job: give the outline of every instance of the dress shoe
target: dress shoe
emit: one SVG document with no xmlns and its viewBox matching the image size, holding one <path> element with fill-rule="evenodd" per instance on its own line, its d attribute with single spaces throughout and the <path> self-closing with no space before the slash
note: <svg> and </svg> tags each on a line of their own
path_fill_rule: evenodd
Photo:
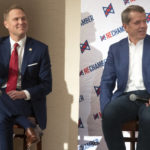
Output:
<svg viewBox="0 0 150 150">
<path fill-rule="evenodd" d="M 26 130 L 26 134 L 25 132 L 27 139 L 26 137 L 27 146 L 26 144 L 27 148 L 30 148 L 33 143 L 37 143 L 40 139 L 40 137 L 42 134 L 41 133 L 37 128 L 37 127 L 33 128 L 27 128 Z"/>
<path fill-rule="evenodd" d="M 43 133 L 41 129 L 38 124 L 37 124 L 35 128 L 34 128 L 37 134 L 39 134 L 40 137 L 43 136 Z"/>
</svg>

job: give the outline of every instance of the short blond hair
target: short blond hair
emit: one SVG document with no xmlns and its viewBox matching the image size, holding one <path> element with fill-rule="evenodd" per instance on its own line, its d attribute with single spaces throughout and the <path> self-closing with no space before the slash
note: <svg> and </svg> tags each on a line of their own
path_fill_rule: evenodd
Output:
<svg viewBox="0 0 150 150">
<path fill-rule="evenodd" d="M 19 9 L 23 11 L 25 13 L 24 7 L 23 9 L 20 5 L 16 4 L 14 4 L 12 5 L 7 9 L 6 10 L 3 15 L 4 20 L 6 20 L 10 11 L 14 9 Z"/>
</svg>

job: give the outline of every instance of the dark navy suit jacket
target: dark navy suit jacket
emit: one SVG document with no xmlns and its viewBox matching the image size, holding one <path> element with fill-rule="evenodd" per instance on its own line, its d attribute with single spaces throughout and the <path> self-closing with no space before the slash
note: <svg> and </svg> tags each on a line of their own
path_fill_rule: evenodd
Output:
<svg viewBox="0 0 150 150">
<path fill-rule="evenodd" d="M 31 38 L 27 37 L 22 65 L 21 70 L 21 80 L 22 90 L 24 89 L 28 90 L 31 96 L 31 101 L 34 114 L 37 120 L 37 121 L 42 129 L 46 128 L 46 96 L 52 89 L 52 84 L 51 67 L 49 55 L 48 50 L 48 46 L 38 41 Z M 0 87 L 5 83 L 6 83 L 8 77 L 9 63 L 10 58 L 11 54 L 10 49 L 10 42 L 9 37 L 5 37 L 0 39 Z"/>
<path fill-rule="evenodd" d="M 110 46 L 107 59 L 105 65 L 103 73 L 101 80 L 101 88 L 100 99 L 101 111 L 102 113 L 104 109 L 107 104 L 111 102 L 110 101 L 121 95 L 125 90 L 127 83 L 128 79 L 129 65 L 129 47 L 128 38 L 126 38 Z M 149 35 L 145 35 L 147 36 L 144 39 L 143 51 L 142 64 L 142 72 L 143 76 L 144 84 L 149 94 L 150 92 L 150 37 Z M 115 92 L 113 93 L 114 88 L 116 83 L 117 83 L 117 88 Z"/>
</svg>

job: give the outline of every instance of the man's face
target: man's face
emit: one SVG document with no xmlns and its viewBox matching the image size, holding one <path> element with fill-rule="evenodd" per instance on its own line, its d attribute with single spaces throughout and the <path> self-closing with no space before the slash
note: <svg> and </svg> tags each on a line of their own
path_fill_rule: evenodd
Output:
<svg viewBox="0 0 150 150">
<path fill-rule="evenodd" d="M 135 12 L 131 12 L 130 15 L 130 19 L 131 19 L 129 23 L 130 24 L 124 24 L 124 27 L 129 36 L 129 38 L 131 41 L 132 42 L 136 44 L 138 41 L 144 39 L 146 35 L 147 30 L 146 17 L 145 13 Z"/>
<path fill-rule="evenodd" d="M 19 40 L 25 36 L 28 29 L 28 25 L 27 18 L 25 14 L 22 10 L 18 9 L 14 9 L 10 11 L 7 17 L 4 22 L 5 27 L 8 29 L 9 33 L 12 38 L 12 39 L 17 40 Z"/>
</svg>

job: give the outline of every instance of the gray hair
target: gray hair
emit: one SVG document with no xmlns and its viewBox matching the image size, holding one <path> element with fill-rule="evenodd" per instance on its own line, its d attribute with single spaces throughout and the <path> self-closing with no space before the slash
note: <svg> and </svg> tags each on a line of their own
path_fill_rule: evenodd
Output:
<svg viewBox="0 0 150 150">
<path fill-rule="evenodd" d="M 131 5 L 127 7 L 121 14 L 122 23 L 125 24 L 129 24 L 130 20 L 131 20 L 130 15 L 131 12 L 136 12 L 145 13 L 145 12 L 144 8 L 138 5 Z"/>
</svg>

